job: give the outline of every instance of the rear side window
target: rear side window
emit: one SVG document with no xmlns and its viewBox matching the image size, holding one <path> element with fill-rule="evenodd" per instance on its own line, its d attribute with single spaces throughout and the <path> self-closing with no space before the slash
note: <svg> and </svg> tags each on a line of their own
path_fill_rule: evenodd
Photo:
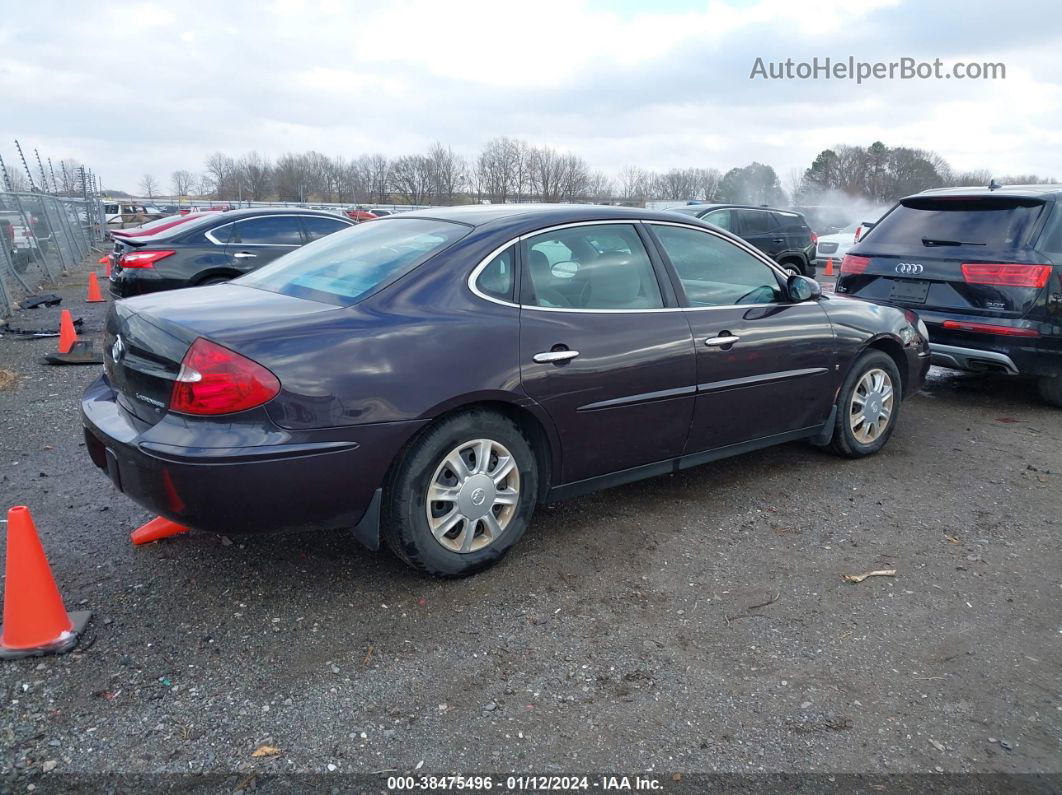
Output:
<svg viewBox="0 0 1062 795">
<path fill-rule="evenodd" d="M 868 234 L 869 245 L 895 245 L 910 249 L 946 247 L 958 247 L 1000 251 L 1017 248 L 1026 242 L 1043 208 L 1041 203 L 1019 203 L 1007 198 L 975 198 L 917 199 L 904 202 L 883 218 Z"/>
<path fill-rule="evenodd" d="M 279 245 L 298 246 L 303 243 L 298 216 L 266 216 L 237 222 L 230 242 L 245 245 Z"/>
<path fill-rule="evenodd" d="M 515 255 L 516 246 L 511 246 L 491 261 L 481 272 L 475 283 L 478 290 L 484 294 L 501 300 L 512 301 L 513 297 L 515 281 L 514 277 Z"/>
<path fill-rule="evenodd" d="M 1036 248 L 1050 257 L 1054 264 L 1062 264 L 1062 206 L 1056 203 L 1046 226 L 1039 239 Z"/>
<path fill-rule="evenodd" d="M 309 240 L 315 240 L 349 227 L 349 224 L 341 220 L 322 217 L 306 216 L 303 219 L 303 224 Z"/>
<path fill-rule="evenodd" d="M 209 230 L 205 233 L 212 241 L 222 245 L 227 244 L 230 240 L 234 224 L 230 223 Z"/>
<path fill-rule="evenodd" d="M 580 309 L 650 309 L 663 307 L 663 303 L 656 275 L 648 255 L 634 226 L 629 224 L 609 224 L 570 227 L 540 234 L 527 239 L 526 304 L 549 308 Z"/>
<path fill-rule="evenodd" d="M 470 228 L 465 225 L 436 220 L 399 218 L 354 226 L 297 249 L 260 269 L 235 280 L 241 284 L 286 295 L 343 306 L 352 305 L 365 296 L 389 284 L 468 234 Z"/>
<path fill-rule="evenodd" d="M 742 234 L 749 235 L 766 234 L 774 230 L 778 226 L 773 216 L 770 212 L 755 210 L 740 210 L 739 212 L 742 224 Z"/>
<path fill-rule="evenodd" d="M 732 210 L 727 209 L 715 211 L 702 216 L 702 220 L 729 231 L 733 230 L 734 227 Z"/>
</svg>

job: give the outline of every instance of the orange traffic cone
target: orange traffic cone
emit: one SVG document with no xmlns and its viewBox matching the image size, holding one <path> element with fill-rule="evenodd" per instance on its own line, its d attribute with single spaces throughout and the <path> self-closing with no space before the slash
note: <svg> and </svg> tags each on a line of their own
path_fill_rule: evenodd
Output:
<svg viewBox="0 0 1062 795">
<path fill-rule="evenodd" d="M 110 256 L 110 254 L 106 254 L 101 257 L 97 262 L 97 264 L 103 264 L 109 262 Z"/>
<path fill-rule="evenodd" d="M 136 545 L 141 545 L 188 532 L 189 528 L 178 524 L 162 517 L 157 517 L 131 532 L 131 540 Z"/>
<path fill-rule="evenodd" d="M 832 258 L 828 258 L 826 266 L 825 275 L 830 276 L 834 276 L 834 267 Z"/>
<path fill-rule="evenodd" d="M 8 512 L 5 594 L 2 625 L 0 629 L 0 660 L 70 651 L 92 614 L 86 610 L 67 613 L 36 531 L 29 509 L 24 506 L 14 506 Z"/>
<path fill-rule="evenodd" d="M 74 328 L 71 314 L 69 310 L 62 310 L 61 314 L 60 333 L 58 349 L 59 353 L 64 354 L 69 353 L 78 339 L 77 333 Z"/>
<path fill-rule="evenodd" d="M 96 273 L 94 271 L 89 273 L 87 298 L 86 299 L 87 302 L 104 302 L 104 299 L 101 293 Z"/>
<path fill-rule="evenodd" d="M 112 271 L 112 257 L 108 254 L 105 259 L 106 260 L 105 269 L 105 277 L 110 279 Z"/>
</svg>

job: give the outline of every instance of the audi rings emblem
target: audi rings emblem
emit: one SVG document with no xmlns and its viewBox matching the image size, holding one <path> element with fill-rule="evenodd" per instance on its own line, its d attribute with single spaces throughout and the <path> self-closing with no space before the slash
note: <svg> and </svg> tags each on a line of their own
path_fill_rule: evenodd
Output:
<svg viewBox="0 0 1062 795">
<path fill-rule="evenodd" d="M 895 269 L 897 273 L 908 275 L 914 275 L 921 274 L 924 270 L 924 266 L 919 263 L 906 263 L 902 262 L 896 265 Z"/>
</svg>

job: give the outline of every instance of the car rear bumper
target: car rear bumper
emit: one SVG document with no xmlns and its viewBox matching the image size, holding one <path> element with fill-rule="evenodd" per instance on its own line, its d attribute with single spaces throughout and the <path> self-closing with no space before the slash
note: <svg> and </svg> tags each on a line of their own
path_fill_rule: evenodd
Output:
<svg viewBox="0 0 1062 795">
<path fill-rule="evenodd" d="M 358 439 L 309 440 L 290 436 L 283 444 L 219 447 L 238 433 L 219 431 L 216 423 L 198 439 L 183 419 L 172 419 L 170 428 L 161 428 L 167 420 L 150 427 L 123 410 L 105 375 L 86 388 L 81 405 L 86 445 L 93 463 L 106 473 L 118 490 L 152 512 L 189 527 L 210 532 L 238 534 L 353 527 L 362 519 L 385 475 L 391 460 L 422 423 L 388 423 L 343 430 L 357 434 Z"/>
<path fill-rule="evenodd" d="M 932 364 L 954 369 L 976 371 L 1000 371 L 1014 375 L 1019 374 L 1020 370 L 1011 357 L 1005 353 L 995 351 L 932 343 L 930 347 Z"/>
</svg>

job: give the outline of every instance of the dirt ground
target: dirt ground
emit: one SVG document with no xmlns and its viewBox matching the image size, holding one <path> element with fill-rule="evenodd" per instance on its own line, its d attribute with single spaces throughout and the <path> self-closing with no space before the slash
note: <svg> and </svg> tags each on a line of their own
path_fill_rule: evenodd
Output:
<svg viewBox="0 0 1062 795">
<path fill-rule="evenodd" d="M 26 791 L 70 773 L 222 773 L 228 792 L 271 773 L 581 772 L 1062 773 L 1062 552 L 1062 412 L 1045 407 L 1026 383 L 933 370 L 925 390 L 903 405 L 898 431 L 881 455 L 857 463 L 796 443 L 544 508 L 502 566 L 468 580 L 442 582 L 420 577 L 385 553 L 371 554 L 342 532 L 248 538 L 193 534 L 134 549 L 128 532 L 151 516 L 115 490 L 85 453 L 78 414 L 78 397 L 100 368 L 49 368 L 36 363 L 57 341 L 0 338 L 0 493 L 3 505 L 28 504 L 69 608 L 95 612 L 78 650 L 68 655 L 0 663 L 0 791 Z M 92 337 L 101 329 L 105 305 L 84 304 L 84 275 L 58 291 Z M 841 575 L 887 568 L 898 574 L 846 585 Z M 43 322 L 59 311 L 41 308 L 18 316 Z"/>
</svg>

